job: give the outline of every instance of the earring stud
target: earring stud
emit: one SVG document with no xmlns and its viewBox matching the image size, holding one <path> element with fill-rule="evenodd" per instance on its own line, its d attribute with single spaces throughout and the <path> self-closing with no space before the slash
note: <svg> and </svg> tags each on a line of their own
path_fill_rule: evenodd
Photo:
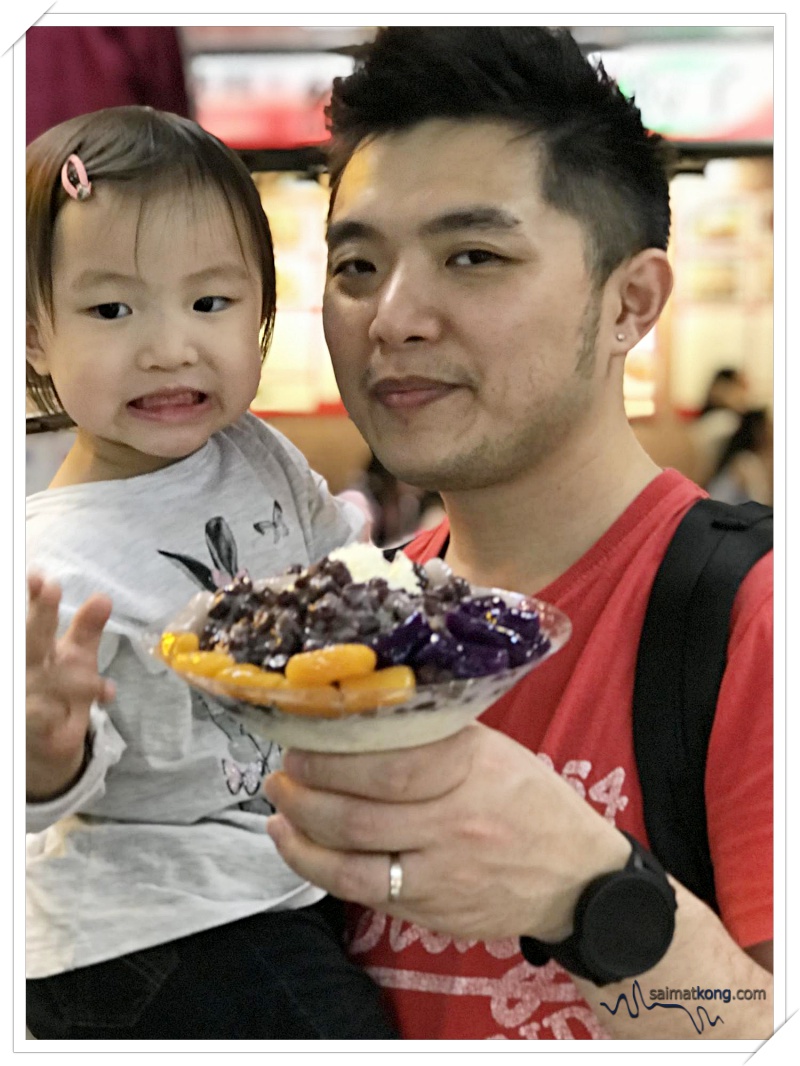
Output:
<svg viewBox="0 0 800 1066">
<path fill-rule="evenodd" d="M 625 334 L 623 333 L 617 333 L 616 335 L 616 339 L 621 342 L 625 340 Z"/>
</svg>

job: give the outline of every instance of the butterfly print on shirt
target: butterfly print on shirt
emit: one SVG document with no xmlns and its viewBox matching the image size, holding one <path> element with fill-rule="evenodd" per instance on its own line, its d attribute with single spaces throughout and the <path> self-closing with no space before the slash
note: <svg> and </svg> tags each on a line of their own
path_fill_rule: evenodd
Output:
<svg viewBox="0 0 800 1066">
<path fill-rule="evenodd" d="M 272 521 L 265 520 L 254 523 L 254 529 L 261 534 L 265 534 L 268 529 L 272 529 L 273 533 L 273 543 L 277 543 L 281 538 L 289 535 L 289 530 L 283 518 L 283 511 L 279 501 L 274 501 Z"/>
<path fill-rule="evenodd" d="M 260 758 L 243 766 L 223 758 L 222 767 L 228 789 L 232 795 L 237 795 L 243 790 L 250 798 L 258 792 L 266 766 L 266 759 Z"/>
<path fill-rule="evenodd" d="M 216 516 L 208 520 L 205 526 L 205 537 L 212 567 L 190 555 L 158 549 L 159 554 L 171 560 L 196 584 L 202 589 L 213 592 L 228 585 L 240 572 L 235 536 L 223 516 Z M 272 519 L 254 523 L 255 530 L 262 534 L 268 529 L 273 529 L 274 544 L 282 537 L 289 535 L 289 530 L 284 519 L 281 505 L 275 499 Z"/>
</svg>

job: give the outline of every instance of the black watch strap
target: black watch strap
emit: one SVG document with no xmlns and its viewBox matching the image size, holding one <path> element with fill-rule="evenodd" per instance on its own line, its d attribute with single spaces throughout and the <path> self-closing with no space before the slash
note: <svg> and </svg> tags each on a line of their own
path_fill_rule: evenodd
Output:
<svg viewBox="0 0 800 1066">
<path fill-rule="evenodd" d="M 529 937 L 520 937 L 521 953 L 530 964 L 540 967 L 552 958 L 573 975 L 587 979 L 600 986 L 645 972 L 657 963 L 669 947 L 674 931 L 675 894 L 658 860 L 629 834 L 623 831 L 633 850 L 624 868 L 596 878 L 585 887 L 576 906 L 573 933 L 560 943 L 549 943 Z"/>
</svg>

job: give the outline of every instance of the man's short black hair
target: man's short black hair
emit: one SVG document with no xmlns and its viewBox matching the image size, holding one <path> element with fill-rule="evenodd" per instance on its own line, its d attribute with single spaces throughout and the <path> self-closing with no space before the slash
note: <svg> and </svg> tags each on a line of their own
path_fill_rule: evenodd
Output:
<svg viewBox="0 0 800 1066">
<path fill-rule="evenodd" d="M 542 192 L 546 202 L 581 221 L 586 233 L 589 265 L 598 283 L 604 282 L 619 263 L 647 247 L 666 249 L 670 230 L 669 184 L 670 146 L 660 136 L 644 129 L 635 101 L 626 98 L 601 65 L 593 66 L 566 29 L 541 27 L 392 27 L 379 29 L 374 42 L 357 49 L 354 73 L 335 80 L 327 114 L 330 129 L 329 162 L 333 201 L 343 171 L 357 146 L 366 139 L 409 128 L 427 119 L 505 120 L 533 137 L 541 153 Z"/>
</svg>

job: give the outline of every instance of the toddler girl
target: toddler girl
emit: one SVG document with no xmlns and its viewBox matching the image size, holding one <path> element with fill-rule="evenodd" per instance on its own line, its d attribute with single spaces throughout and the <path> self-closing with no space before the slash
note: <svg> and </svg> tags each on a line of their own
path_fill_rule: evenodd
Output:
<svg viewBox="0 0 800 1066">
<path fill-rule="evenodd" d="M 48 490 L 27 498 L 27 565 L 60 583 L 66 637 L 55 641 L 59 589 L 32 576 L 30 592 L 27 758 L 27 1020 L 34 1037 L 63 1039 L 392 1038 L 375 986 L 343 954 L 338 904 L 284 866 L 264 828 L 270 808 L 260 791 L 261 779 L 278 763 L 280 751 L 245 732 L 218 704 L 189 687 L 141 650 L 140 634 L 203 589 L 215 589 L 243 569 L 258 576 L 309 563 L 360 535 L 361 517 L 353 507 L 335 499 L 291 443 L 247 412 L 256 392 L 276 310 L 272 240 L 255 185 L 239 157 L 191 121 L 147 108 L 123 106 L 72 119 L 44 133 L 27 149 L 27 389 L 43 411 L 66 410 L 78 427 L 74 444 Z M 79 661 L 85 635 L 111 611 L 100 639 L 90 638 L 86 678 L 99 661 L 103 687 L 57 680 L 64 655 Z M 105 594 L 78 611 L 90 592 Z"/>
</svg>

